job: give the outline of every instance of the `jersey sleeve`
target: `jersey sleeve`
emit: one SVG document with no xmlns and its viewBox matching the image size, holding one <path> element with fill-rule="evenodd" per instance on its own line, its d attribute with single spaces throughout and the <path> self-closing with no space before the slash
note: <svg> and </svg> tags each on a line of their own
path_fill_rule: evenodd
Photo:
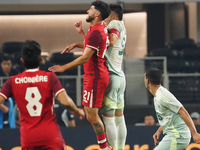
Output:
<svg viewBox="0 0 200 150">
<path fill-rule="evenodd" d="M 169 100 L 164 102 L 165 104 L 164 105 L 173 112 L 175 113 L 179 113 L 178 112 L 180 108 L 181 106 L 182 108 L 182 105 L 175 97 L 171 95 L 169 99 L 167 99 Z"/>
<path fill-rule="evenodd" d="M 103 38 L 101 34 L 98 30 L 94 30 L 89 36 L 88 41 L 88 45 L 87 43 L 86 47 L 96 50 L 98 50 L 99 45 L 103 42 Z"/>
<path fill-rule="evenodd" d="M 0 92 L 0 95 L 6 99 L 6 100 L 10 97 L 12 96 L 12 78 L 9 78 L 4 84 Z"/>
<path fill-rule="evenodd" d="M 56 96 L 60 93 L 66 90 L 62 87 L 62 86 L 58 78 L 55 74 L 56 73 L 52 73 L 50 77 L 50 84 L 51 88 L 53 91 L 55 96 Z"/>
<path fill-rule="evenodd" d="M 118 22 L 117 22 L 114 20 L 110 22 L 107 28 L 108 29 L 108 33 L 111 34 L 117 35 L 115 36 L 118 38 L 119 38 L 120 32 L 120 28 L 118 24 Z"/>
</svg>

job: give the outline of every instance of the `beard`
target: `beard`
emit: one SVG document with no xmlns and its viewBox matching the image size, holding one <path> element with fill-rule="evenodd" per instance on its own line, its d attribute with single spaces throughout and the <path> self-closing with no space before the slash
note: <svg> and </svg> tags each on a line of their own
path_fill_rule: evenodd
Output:
<svg viewBox="0 0 200 150">
<path fill-rule="evenodd" d="M 93 18 L 89 16 L 86 18 L 86 22 L 90 22 L 94 20 L 94 16 Z"/>
</svg>

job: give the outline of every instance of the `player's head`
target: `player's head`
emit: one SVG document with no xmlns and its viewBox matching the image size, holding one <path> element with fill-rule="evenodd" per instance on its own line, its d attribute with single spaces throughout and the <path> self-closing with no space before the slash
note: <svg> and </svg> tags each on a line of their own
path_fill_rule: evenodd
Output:
<svg viewBox="0 0 200 150">
<path fill-rule="evenodd" d="M 107 26 L 110 22 L 110 21 L 115 20 L 120 20 L 121 22 L 123 15 L 123 9 L 121 5 L 119 4 L 113 4 L 115 3 L 109 5 L 111 12 L 109 16 L 104 21 Z"/>
<path fill-rule="evenodd" d="M 31 69 L 39 67 L 40 61 L 41 63 L 41 48 L 39 44 L 35 41 L 28 40 L 26 41 L 25 42 L 22 47 L 21 54 L 22 52 L 22 59 L 21 59 L 27 69 Z"/>
<path fill-rule="evenodd" d="M 119 4 L 110 4 L 109 6 L 111 10 L 111 12 L 113 12 L 117 15 L 117 19 L 122 20 L 123 16 L 123 9 L 121 5 Z"/>
<path fill-rule="evenodd" d="M 103 20 L 107 18 L 109 16 L 110 12 L 111 12 L 109 7 L 108 4 L 102 1 L 95 1 L 91 3 L 91 7 L 90 8 L 87 12 L 88 13 L 88 17 L 86 19 L 87 22 L 91 22 L 92 21 L 97 17 L 99 17 L 99 20 Z"/>
<path fill-rule="evenodd" d="M 156 68 L 151 68 L 146 71 L 144 79 L 146 88 L 148 88 L 149 81 L 152 85 L 160 85 L 162 80 L 162 71 Z"/>
</svg>

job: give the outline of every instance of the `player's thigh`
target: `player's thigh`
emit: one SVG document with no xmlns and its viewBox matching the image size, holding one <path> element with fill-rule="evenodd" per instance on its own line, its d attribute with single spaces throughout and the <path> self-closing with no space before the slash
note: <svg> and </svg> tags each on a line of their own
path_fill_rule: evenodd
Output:
<svg viewBox="0 0 200 150">
<path fill-rule="evenodd" d="M 188 138 L 185 139 L 181 137 L 179 138 L 173 137 L 169 137 L 171 136 L 166 135 L 154 150 L 184 150 L 186 148 L 190 141 L 190 139 Z"/>
<path fill-rule="evenodd" d="M 125 81 L 125 77 L 121 77 L 117 75 L 110 75 L 109 78 L 109 83 L 105 91 L 104 98 L 102 106 L 101 111 L 103 114 L 114 114 L 116 109 L 123 110 L 124 104 L 124 99 Z"/>
<path fill-rule="evenodd" d="M 84 79 L 83 92 L 83 100 L 82 104 L 85 106 L 92 108 L 100 108 L 102 105 L 104 94 L 105 91 L 108 84 L 109 78 L 110 77 L 104 77 L 106 78 L 96 79 Z"/>
</svg>

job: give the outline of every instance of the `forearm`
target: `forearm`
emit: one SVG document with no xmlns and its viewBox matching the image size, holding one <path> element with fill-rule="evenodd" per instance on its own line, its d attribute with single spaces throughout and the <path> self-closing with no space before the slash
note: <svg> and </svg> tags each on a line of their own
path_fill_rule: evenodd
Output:
<svg viewBox="0 0 200 150">
<path fill-rule="evenodd" d="M 196 132 L 197 134 L 196 128 L 190 116 L 187 111 L 184 107 L 181 107 L 178 113 L 179 113 L 186 124 L 190 130 L 190 131 L 193 136 Z"/>
<path fill-rule="evenodd" d="M 74 43 L 75 45 L 75 47 L 82 48 L 84 48 L 84 43 Z"/>
<path fill-rule="evenodd" d="M 83 30 L 80 32 L 79 33 L 84 40 L 85 38 L 85 34 Z"/>
<path fill-rule="evenodd" d="M 0 110 L 4 113 L 8 113 L 9 109 L 8 107 L 2 104 L 0 104 Z"/>
<path fill-rule="evenodd" d="M 68 96 L 66 92 L 60 92 L 62 93 L 58 94 L 57 98 L 63 106 L 65 106 L 67 109 L 72 111 L 78 114 L 79 112 L 79 110 L 74 103 L 72 99 Z"/>
<path fill-rule="evenodd" d="M 71 111 L 76 112 L 74 113 L 79 114 L 79 111 L 72 99 L 68 96 L 69 105 L 65 105 L 66 108 Z"/>
<path fill-rule="evenodd" d="M 66 70 L 71 69 L 85 63 L 89 60 L 87 59 L 82 56 L 81 56 L 79 57 L 73 61 L 64 65 L 63 67 L 65 71 Z"/>
<path fill-rule="evenodd" d="M 162 133 L 163 131 L 161 127 L 159 127 L 157 131 L 157 132 Z"/>
</svg>

